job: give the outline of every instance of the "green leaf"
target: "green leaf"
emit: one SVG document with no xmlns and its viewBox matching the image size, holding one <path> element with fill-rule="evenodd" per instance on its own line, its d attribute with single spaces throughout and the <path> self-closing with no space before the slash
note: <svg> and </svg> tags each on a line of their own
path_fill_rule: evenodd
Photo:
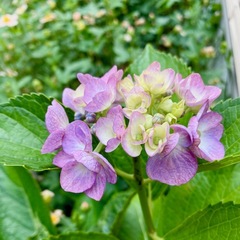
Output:
<svg viewBox="0 0 240 240">
<path fill-rule="evenodd" d="M 167 195 L 163 195 L 156 200 L 153 206 L 153 218 L 159 237 L 164 235 L 173 229 L 180 226 L 184 220 L 195 213 L 202 210 L 211 204 L 212 205 L 222 202 L 232 201 L 238 204 L 240 203 L 240 165 L 238 164 L 215 171 L 211 171 L 199 173 L 189 182 L 181 186 L 171 187 Z"/>
<path fill-rule="evenodd" d="M 240 235 L 240 205 L 235 205 L 230 202 L 225 204 L 220 203 L 214 206 L 210 206 L 206 208 L 202 211 L 196 213 L 185 221 L 177 228 L 172 231 L 163 238 L 166 240 L 176 239 L 181 240 L 200 240 L 204 239 L 233 240 L 238 240 Z"/>
<path fill-rule="evenodd" d="M 117 238 L 113 236 L 100 233 L 93 233 L 77 232 L 73 232 L 75 233 L 70 233 L 64 234 L 57 236 L 52 236 L 48 239 L 51 240 L 85 240 L 90 240 L 88 239 L 95 240 L 118 240 Z"/>
<path fill-rule="evenodd" d="M 121 240 L 126 240 L 130 239 L 143 240 L 148 239 L 145 227 L 145 225 L 140 204 L 139 199 L 137 195 L 135 195 L 132 200 L 129 206 L 124 214 L 121 222 L 119 225 L 118 233 L 115 235 Z"/>
<path fill-rule="evenodd" d="M 118 233 L 119 229 L 119 225 L 121 222 L 124 213 L 129 205 L 131 200 L 135 193 L 132 191 L 127 191 L 125 192 L 121 192 L 114 194 L 104 207 L 102 212 L 99 218 L 98 227 L 101 231 L 101 232 L 108 233 L 112 232 L 115 236 Z"/>
<path fill-rule="evenodd" d="M 219 161 L 215 161 L 210 163 L 206 163 L 199 165 L 199 171 L 215 170 L 216 169 L 221 168 L 235 164 L 240 163 L 240 132 L 239 128 L 240 122 L 240 98 L 238 98 L 233 100 L 231 99 L 221 102 L 214 107 L 213 111 L 215 111 L 221 114 L 223 118 L 223 119 L 222 123 L 224 127 L 224 131 L 223 136 L 221 140 L 224 145 L 225 149 L 225 158 Z"/>
<path fill-rule="evenodd" d="M 53 168 L 52 162 L 53 154 L 41 154 L 41 148 L 48 135 L 44 121 L 47 108 L 51 103 L 49 99 L 43 95 L 32 94 L 30 95 L 23 95 L 9 101 L 11 102 L 0 105 L 0 163 L 10 166 L 23 166 L 38 171 Z"/>
<path fill-rule="evenodd" d="M 161 64 L 161 69 L 171 68 L 175 70 L 177 73 L 181 73 L 183 77 L 185 77 L 191 73 L 191 69 L 180 59 L 169 54 L 163 53 L 156 50 L 149 44 L 147 44 L 144 50 L 134 62 L 128 67 L 127 72 L 131 74 L 136 74 L 138 75 L 152 63 L 152 62 L 157 61 Z"/>
<path fill-rule="evenodd" d="M 20 167 L 4 167 L 0 165 L 0 190 L 1 194 L 0 201 L 0 239 L 7 240 L 25 240 L 29 238 L 40 234 L 46 237 L 49 231 L 52 235 L 55 231 L 50 219 L 50 214 L 47 208 L 44 203 L 40 194 L 40 190 L 37 184 L 30 174 L 24 168 Z"/>
</svg>

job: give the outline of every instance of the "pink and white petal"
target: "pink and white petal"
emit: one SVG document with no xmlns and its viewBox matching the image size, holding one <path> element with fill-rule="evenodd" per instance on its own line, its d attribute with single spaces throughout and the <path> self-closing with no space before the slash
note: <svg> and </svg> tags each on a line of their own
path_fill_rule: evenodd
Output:
<svg viewBox="0 0 240 240">
<path fill-rule="evenodd" d="M 219 114 L 215 112 L 209 112 L 205 114 L 204 114 L 199 121 L 198 129 L 200 132 L 207 131 L 212 128 L 216 127 L 222 120 L 222 116 Z"/>
<path fill-rule="evenodd" d="M 85 191 L 85 194 L 89 197 L 97 201 L 99 201 L 102 197 L 105 189 L 106 183 L 106 177 L 104 173 L 102 171 L 97 174 L 95 182 L 91 188 Z"/>
<path fill-rule="evenodd" d="M 110 107 L 113 102 L 114 102 L 115 98 L 112 92 L 110 91 L 103 91 L 105 92 L 100 92 L 96 94 L 90 102 L 86 105 L 85 110 L 91 112 L 99 112 L 105 110 Z"/>
<path fill-rule="evenodd" d="M 54 132 L 53 132 L 49 135 L 44 144 L 42 147 L 41 152 L 43 154 L 52 152 L 58 149 L 62 146 L 62 142 L 65 131 L 63 130 L 59 130 Z"/>
<path fill-rule="evenodd" d="M 49 106 L 46 115 L 46 126 L 49 132 L 51 133 L 55 131 L 65 129 L 69 123 L 69 121 L 65 111 L 63 107 L 55 100 L 53 100 L 52 103 L 53 104 Z"/>
<path fill-rule="evenodd" d="M 91 144 L 92 140 L 90 131 L 86 123 L 82 121 L 78 120 L 71 123 L 70 123 L 65 132 L 62 145 L 65 152 L 71 155 L 72 154 L 75 152 L 82 150 L 90 151 L 92 150 L 92 146 Z"/>
<path fill-rule="evenodd" d="M 206 85 L 205 90 L 208 95 L 209 102 L 210 104 L 216 99 L 219 97 L 221 93 L 221 89 L 219 87 L 213 86 L 207 86 Z"/>
<path fill-rule="evenodd" d="M 87 168 L 91 171 L 97 173 L 99 172 L 101 168 L 101 164 L 95 159 L 95 155 L 94 154 L 83 151 L 79 151 L 74 153 L 74 157 L 77 162 L 81 163 Z"/>
<path fill-rule="evenodd" d="M 74 157 L 72 156 L 71 156 L 63 151 L 61 151 L 56 155 L 55 156 L 53 160 L 53 164 L 61 168 L 66 164 L 69 162 L 75 161 Z"/>
<path fill-rule="evenodd" d="M 225 153 L 224 147 L 222 143 L 218 140 L 214 138 L 201 136 L 201 141 L 198 147 L 191 147 L 191 149 L 196 156 L 200 158 L 202 158 L 208 161 L 220 160 L 224 157 Z"/>
<path fill-rule="evenodd" d="M 197 161 L 193 154 L 189 150 L 182 148 L 178 146 L 169 155 L 165 155 L 164 157 L 160 154 L 155 155 L 148 160 L 146 168 L 147 168 L 147 174 L 151 179 L 159 181 L 165 183 L 169 185 L 180 185 L 188 182 L 192 178 L 193 178 L 197 171 L 198 165 Z"/>
<path fill-rule="evenodd" d="M 115 171 L 111 164 L 107 161 L 108 160 L 101 155 L 101 154 L 94 152 L 92 152 L 93 157 L 102 165 L 104 171 L 106 176 L 107 182 L 114 184 L 115 184 L 117 180 L 117 176 Z"/>
<path fill-rule="evenodd" d="M 111 152 L 115 150 L 121 142 L 120 140 L 116 138 L 114 138 L 110 139 L 107 143 L 107 145 L 105 149 L 106 152 Z"/>
<path fill-rule="evenodd" d="M 88 169 L 82 164 L 78 162 L 74 161 L 75 162 L 70 162 L 64 165 L 61 172 L 60 177 L 60 183 L 62 188 L 66 191 L 76 193 L 80 193 L 86 191 L 86 190 L 91 188 L 95 182 L 96 177 L 96 173 L 92 172 Z"/>
<path fill-rule="evenodd" d="M 155 61 L 154 62 L 150 64 L 144 72 L 147 71 L 145 72 L 152 71 L 160 71 L 161 67 L 159 62 Z"/>
<path fill-rule="evenodd" d="M 130 156 L 135 157 L 139 156 L 142 150 L 142 149 L 141 145 L 137 145 L 133 144 L 133 140 L 131 136 L 130 130 L 129 129 L 123 134 L 122 139 L 122 146 L 126 153 L 128 153 Z"/>
<path fill-rule="evenodd" d="M 174 133 L 178 133 L 179 135 L 179 144 L 184 147 L 188 147 L 193 143 L 193 139 L 190 131 L 185 126 L 176 124 L 175 125 L 171 125 L 171 127 L 174 131 Z"/>
<path fill-rule="evenodd" d="M 95 126 L 96 131 L 96 135 L 101 142 L 105 145 L 107 145 L 107 142 L 111 139 L 116 137 L 116 135 L 113 131 L 113 120 L 105 117 L 101 117 L 103 118 L 99 118 Z"/>
</svg>

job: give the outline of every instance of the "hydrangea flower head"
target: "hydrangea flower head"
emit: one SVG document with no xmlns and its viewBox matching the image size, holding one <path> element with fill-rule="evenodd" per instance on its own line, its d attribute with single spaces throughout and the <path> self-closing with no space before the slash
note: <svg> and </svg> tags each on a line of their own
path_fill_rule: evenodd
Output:
<svg viewBox="0 0 240 240">
<path fill-rule="evenodd" d="M 43 153 L 59 150 L 52 163 L 61 168 L 60 182 L 63 190 L 78 193 L 83 193 L 96 200 L 101 200 L 107 182 L 115 184 L 117 177 L 114 167 L 100 153 L 104 145 L 106 153 L 110 154 L 120 145 L 128 155 L 135 158 L 142 154 L 143 148 L 148 156 L 146 171 L 149 178 L 158 181 L 171 185 L 180 185 L 186 183 L 196 174 L 198 166 L 197 158 L 202 158 L 208 161 L 219 160 L 224 157 L 224 147 L 220 140 L 223 133 L 222 119 L 221 115 L 210 110 L 210 105 L 220 95 L 221 91 L 217 86 L 205 86 L 200 75 L 195 73 L 191 74 L 184 79 L 172 69 L 161 70 L 159 62 L 153 62 L 140 75 L 133 78 L 129 75 L 121 80 L 123 72 L 115 66 L 100 78 L 86 74 L 78 73 L 80 84 L 75 90 L 67 88 L 63 93 L 63 104 L 73 110 L 75 120 L 70 123 L 62 106 L 54 100 L 48 110 L 46 116 L 46 125 L 50 134 L 42 148 Z M 92 140 L 92 135 L 100 141 L 93 151 Z M 184 116 L 190 112 L 190 116 Z"/>
</svg>

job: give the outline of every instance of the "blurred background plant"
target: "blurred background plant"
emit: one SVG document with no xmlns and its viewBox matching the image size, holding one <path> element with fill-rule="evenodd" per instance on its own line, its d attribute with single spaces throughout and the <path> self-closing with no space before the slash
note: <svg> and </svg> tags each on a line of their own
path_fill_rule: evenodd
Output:
<svg viewBox="0 0 240 240">
<path fill-rule="evenodd" d="M 151 44 L 157 49 L 181 57 L 196 72 L 200 72 L 205 82 L 218 85 L 223 88 L 225 83 L 222 72 L 223 68 L 217 64 L 219 58 L 226 57 L 229 53 L 220 27 L 221 13 L 221 5 L 218 0 L 204 0 L 200 1 L 186 0 L 151 0 L 147 1 L 133 0 L 121 0 L 117 1 L 105 0 L 101 1 L 73 0 L 46 0 L 2 0 L 0 4 L 0 50 L 1 54 L 0 63 L 0 101 L 4 101 L 18 94 L 30 92 L 43 92 L 49 96 L 60 98 L 61 91 L 67 85 L 73 87 L 77 84 L 76 77 L 77 72 L 87 72 L 93 75 L 100 76 L 114 64 L 123 69 L 140 53 L 147 43 Z"/>
</svg>

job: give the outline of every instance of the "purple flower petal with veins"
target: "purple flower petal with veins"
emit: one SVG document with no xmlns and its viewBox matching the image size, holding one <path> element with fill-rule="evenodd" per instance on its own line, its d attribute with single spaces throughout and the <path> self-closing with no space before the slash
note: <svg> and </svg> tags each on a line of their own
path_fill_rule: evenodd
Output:
<svg viewBox="0 0 240 240">
<path fill-rule="evenodd" d="M 191 136 L 187 128 L 183 126 L 178 125 L 174 125 L 173 128 L 175 132 L 169 136 L 167 144 L 164 149 L 161 153 L 149 158 L 147 164 L 147 173 L 150 178 L 170 185 L 180 185 L 185 183 L 189 181 L 196 173 L 198 166 L 197 159 L 189 149 L 188 147 L 192 142 Z"/>
<path fill-rule="evenodd" d="M 66 153 L 71 155 L 80 150 L 91 151 L 92 151 L 92 138 L 90 130 L 87 124 L 81 120 L 77 120 L 69 124 L 65 131 L 65 134 L 63 140 L 63 144 L 62 142 L 63 149 Z"/>
<path fill-rule="evenodd" d="M 218 98 L 221 93 L 221 89 L 215 86 L 205 86 L 203 81 L 200 75 L 196 73 L 192 73 L 194 74 L 190 74 L 187 78 L 183 79 L 182 78 L 180 74 L 177 74 L 175 80 L 175 92 L 176 92 L 178 96 L 185 100 L 186 105 L 190 107 L 201 107 L 205 102 L 209 101 L 209 105 L 210 104 L 217 98 Z"/>
<path fill-rule="evenodd" d="M 191 150 L 197 157 L 202 158 L 208 161 L 219 160 L 223 158 L 225 153 L 224 147 L 220 140 L 222 136 L 223 132 L 223 126 L 220 122 L 222 121 L 222 116 L 215 112 L 210 112 L 212 111 L 207 112 L 206 106 L 204 105 L 197 116 L 192 117 L 189 122 L 188 127 L 193 137 L 193 144 L 190 148 Z"/>
<path fill-rule="evenodd" d="M 114 184 L 117 180 L 117 176 L 113 168 L 103 156 L 97 153 L 93 152 L 87 152 L 79 150 L 80 151 L 75 152 L 73 156 L 66 153 L 62 151 L 58 153 L 54 159 L 54 164 L 62 168 L 60 177 L 60 181 L 62 188 L 66 191 L 77 193 L 83 192 L 90 197 L 96 200 L 100 200 L 104 192 L 105 187 L 107 182 Z"/>
<path fill-rule="evenodd" d="M 96 134 L 99 139 L 106 147 L 105 152 L 110 152 L 116 149 L 121 142 L 121 140 L 122 136 L 125 131 L 125 126 L 123 114 L 122 109 L 120 105 L 118 105 L 110 109 L 106 117 L 103 117 L 98 120 L 95 126 L 96 130 Z"/>
<path fill-rule="evenodd" d="M 41 150 L 41 153 L 45 154 L 46 153 L 52 152 L 60 148 L 62 144 L 62 140 L 65 133 L 65 129 L 66 129 L 69 123 L 69 121 L 65 111 L 63 107 L 55 100 L 53 100 L 51 105 L 48 108 L 45 119 L 46 123 L 46 126 L 50 134 L 46 140 Z"/>
</svg>

